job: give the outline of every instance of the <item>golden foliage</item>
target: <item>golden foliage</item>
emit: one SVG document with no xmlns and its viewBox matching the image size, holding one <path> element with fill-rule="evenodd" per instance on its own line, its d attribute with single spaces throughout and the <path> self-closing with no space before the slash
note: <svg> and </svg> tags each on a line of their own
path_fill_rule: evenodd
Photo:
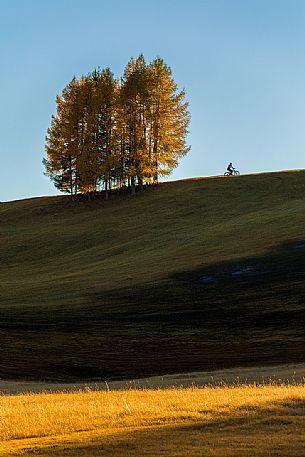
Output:
<svg viewBox="0 0 305 457">
<path fill-rule="evenodd" d="M 168 175 L 190 148 L 186 146 L 187 129 L 190 119 L 184 91 L 178 93 L 170 68 L 159 57 L 148 66 L 141 54 L 136 61 L 131 59 L 120 82 L 114 78 L 109 69 L 95 70 L 79 80 L 73 79 L 64 89 L 61 97 L 57 96 L 57 115 L 53 116 L 46 140 L 47 157 L 44 161 L 46 175 L 49 176 L 59 190 L 73 194 L 94 192 L 98 188 L 108 189 L 129 185 L 142 187 L 143 182 L 157 182 L 159 174 Z"/>
</svg>

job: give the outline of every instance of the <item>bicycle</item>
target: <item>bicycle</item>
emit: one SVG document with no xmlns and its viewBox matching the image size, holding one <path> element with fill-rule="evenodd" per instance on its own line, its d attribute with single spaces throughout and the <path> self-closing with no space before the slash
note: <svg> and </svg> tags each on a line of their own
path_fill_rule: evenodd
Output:
<svg viewBox="0 0 305 457">
<path fill-rule="evenodd" d="M 236 169 L 232 170 L 232 173 L 231 173 L 228 171 L 227 170 L 224 174 L 224 176 L 235 176 L 240 175 L 240 172 L 237 170 Z"/>
</svg>

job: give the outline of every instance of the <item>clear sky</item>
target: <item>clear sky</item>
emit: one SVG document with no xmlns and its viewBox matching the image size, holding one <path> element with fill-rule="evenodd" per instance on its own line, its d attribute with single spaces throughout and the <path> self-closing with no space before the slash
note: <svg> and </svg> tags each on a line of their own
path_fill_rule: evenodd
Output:
<svg viewBox="0 0 305 457">
<path fill-rule="evenodd" d="M 72 78 L 88 72 L 97 67 L 110 67 L 116 76 L 121 76 L 128 60 L 142 52 L 148 62 L 160 55 L 171 68 L 179 89 L 185 87 L 192 117 L 189 139 L 192 149 L 173 174 L 171 179 L 222 174 L 229 160 L 243 173 L 305 168 L 305 0 L 118 0 L 114 2 L 101 0 L 0 0 L 0 52 L 1 60 L 0 83 L 1 96 L 0 115 L 1 126 L 0 145 L 0 200 L 10 200 L 57 193 L 51 182 L 44 176 L 42 162 L 46 131 L 56 107 L 55 98 Z"/>
</svg>

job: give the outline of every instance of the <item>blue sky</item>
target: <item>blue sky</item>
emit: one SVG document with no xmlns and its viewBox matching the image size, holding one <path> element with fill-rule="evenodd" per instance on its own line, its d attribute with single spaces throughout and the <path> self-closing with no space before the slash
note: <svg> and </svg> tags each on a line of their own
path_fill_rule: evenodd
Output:
<svg viewBox="0 0 305 457">
<path fill-rule="evenodd" d="M 74 75 L 79 76 L 99 67 L 110 67 L 116 76 L 121 76 L 128 59 L 143 52 L 147 62 L 160 55 L 172 69 L 174 77 L 180 88 L 185 87 L 192 117 L 189 139 L 192 149 L 173 174 L 171 179 L 222 174 L 229 160 L 244 173 L 305 168 L 305 0 L 157 0 L 151 1 L 55 0 L 51 1 L 31 0 L 0 0 L 0 47 L 1 63 L 0 80 L 1 96 L 0 119 L 1 124 L 0 149 L 0 201 L 44 195 L 51 195 L 57 192 L 50 181 L 44 176 L 42 162 L 46 131 L 56 107 L 55 98 Z"/>
</svg>

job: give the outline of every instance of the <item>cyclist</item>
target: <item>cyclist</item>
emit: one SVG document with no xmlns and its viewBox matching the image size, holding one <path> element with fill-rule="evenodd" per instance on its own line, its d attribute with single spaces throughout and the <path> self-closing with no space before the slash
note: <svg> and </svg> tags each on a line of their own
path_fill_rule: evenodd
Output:
<svg viewBox="0 0 305 457">
<path fill-rule="evenodd" d="M 235 169 L 232 164 L 231 162 L 230 162 L 227 168 L 227 170 L 231 176 L 233 173 L 233 172 Z"/>
</svg>

